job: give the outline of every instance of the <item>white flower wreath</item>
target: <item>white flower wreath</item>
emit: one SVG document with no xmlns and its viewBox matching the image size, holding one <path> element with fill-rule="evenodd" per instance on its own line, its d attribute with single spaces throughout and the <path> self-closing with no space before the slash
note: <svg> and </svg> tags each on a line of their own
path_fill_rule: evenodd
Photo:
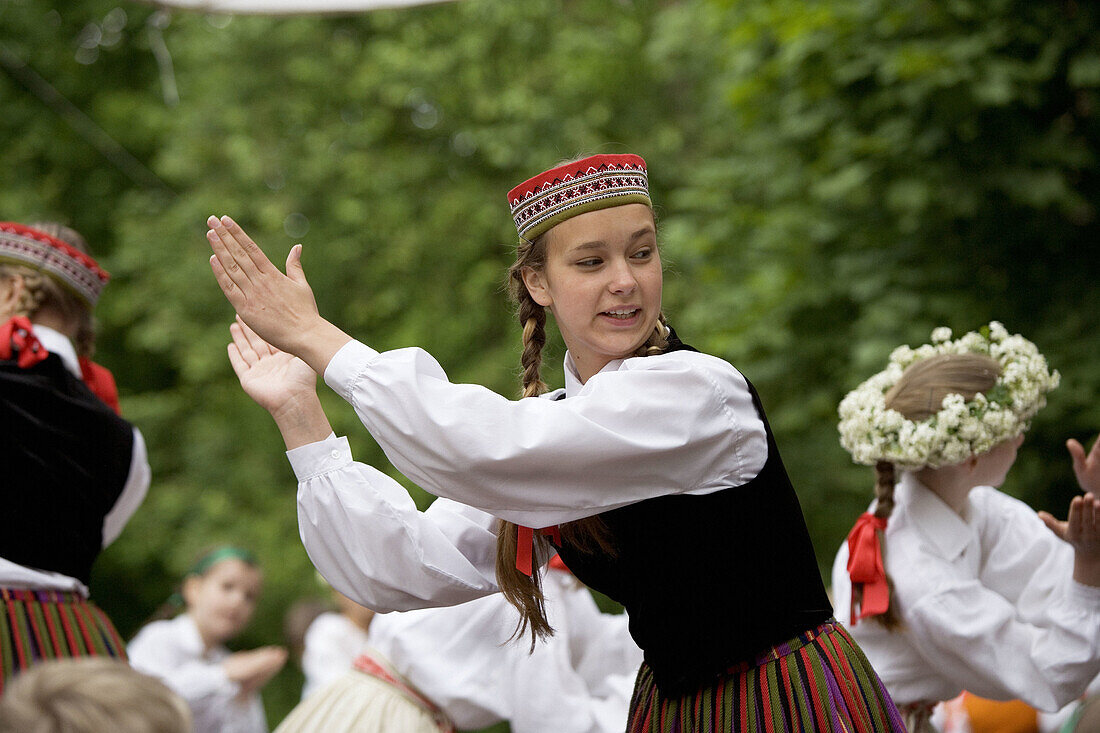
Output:
<svg viewBox="0 0 1100 733">
<path fill-rule="evenodd" d="M 953 341 L 950 328 L 935 328 L 931 335 L 932 342 L 915 349 L 902 345 L 891 353 L 886 369 L 865 381 L 843 399 L 838 408 L 840 441 L 856 463 L 873 466 L 877 461 L 887 461 L 902 469 L 945 466 L 959 463 L 1025 431 L 1031 418 L 1046 404 L 1045 394 L 1058 386 L 1061 374 L 1050 370 L 1046 360 L 1033 343 L 1018 334 L 1010 335 L 1001 323 L 995 321 L 976 332 L 970 332 Z M 999 363 L 1001 371 L 993 388 L 967 402 L 959 393 L 946 396 L 938 413 L 919 421 L 908 420 L 901 413 L 885 407 L 885 395 L 898 381 L 905 369 L 913 363 L 936 355 L 974 353 L 988 355 Z"/>
</svg>

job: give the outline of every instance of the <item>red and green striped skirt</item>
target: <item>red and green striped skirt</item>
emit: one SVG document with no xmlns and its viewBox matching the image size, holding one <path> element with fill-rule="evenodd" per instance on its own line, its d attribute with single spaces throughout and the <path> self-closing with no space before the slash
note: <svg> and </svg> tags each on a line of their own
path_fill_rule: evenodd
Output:
<svg viewBox="0 0 1100 733">
<path fill-rule="evenodd" d="M 900 714 L 864 654 L 841 625 L 831 620 L 758 656 L 754 661 L 731 668 L 711 686 L 677 698 L 664 698 L 657 691 L 651 669 L 644 662 L 639 672 L 632 699 L 627 733 L 705 733 L 716 732 L 761 733 L 860 733 L 906 731 Z"/>
<path fill-rule="evenodd" d="M 125 659 L 125 646 L 109 617 L 92 602 L 75 592 L 0 588 L 0 695 L 5 684 L 17 673 L 41 661 L 59 658 L 102 656 Z"/>
</svg>

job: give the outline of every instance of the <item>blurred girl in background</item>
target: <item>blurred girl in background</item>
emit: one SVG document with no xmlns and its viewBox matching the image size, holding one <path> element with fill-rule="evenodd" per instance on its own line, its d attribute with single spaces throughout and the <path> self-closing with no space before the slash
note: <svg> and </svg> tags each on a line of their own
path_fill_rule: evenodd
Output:
<svg viewBox="0 0 1100 733">
<path fill-rule="evenodd" d="M 128 649 L 131 662 L 136 669 L 159 678 L 186 700 L 192 711 L 195 733 L 266 733 L 268 727 L 258 691 L 282 668 L 287 656 L 285 649 L 272 646 L 232 653 L 224 645 L 245 629 L 255 609 L 262 587 L 262 574 L 252 553 L 225 545 L 202 556 L 187 574 L 182 584 L 180 598 L 170 603 L 177 611 L 181 604 L 183 612 L 174 618 L 155 621 L 142 628 L 130 643 Z"/>
</svg>

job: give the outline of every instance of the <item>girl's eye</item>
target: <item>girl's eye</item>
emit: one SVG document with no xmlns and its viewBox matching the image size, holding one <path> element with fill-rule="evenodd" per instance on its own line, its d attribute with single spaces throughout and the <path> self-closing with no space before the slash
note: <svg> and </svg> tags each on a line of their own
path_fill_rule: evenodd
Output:
<svg viewBox="0 0 1100 733">
<path fill-rule="evenodd" d="M 577 262 L 576 265 L 583 267 L 591 267 L 599 265 L 602 261 L 598 258 L 589 258 Z"/>
<path fill-rule="evenodd" d="M 639 259 L 647 259 L 652 256 L 653 250 L 647 247 L 640 250 L 634 253 L 633 257 Z"/>
</svg>

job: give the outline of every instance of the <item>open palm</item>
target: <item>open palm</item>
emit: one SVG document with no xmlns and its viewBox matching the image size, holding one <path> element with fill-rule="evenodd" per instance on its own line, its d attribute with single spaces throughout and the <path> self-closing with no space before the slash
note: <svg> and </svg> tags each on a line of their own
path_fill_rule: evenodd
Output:
<svg viewBox="0 0 1100 733">
<path fill-rule="evenodd" d="M 263 408 L 274 414 L 300 396 L 314 393 L 316 389 L 316 374 L 304 361 L 270 345 L 239 319 L 229 327 L 233 340 L 228 347 L 229 359 L 244 391 Z"/>
</svg>

